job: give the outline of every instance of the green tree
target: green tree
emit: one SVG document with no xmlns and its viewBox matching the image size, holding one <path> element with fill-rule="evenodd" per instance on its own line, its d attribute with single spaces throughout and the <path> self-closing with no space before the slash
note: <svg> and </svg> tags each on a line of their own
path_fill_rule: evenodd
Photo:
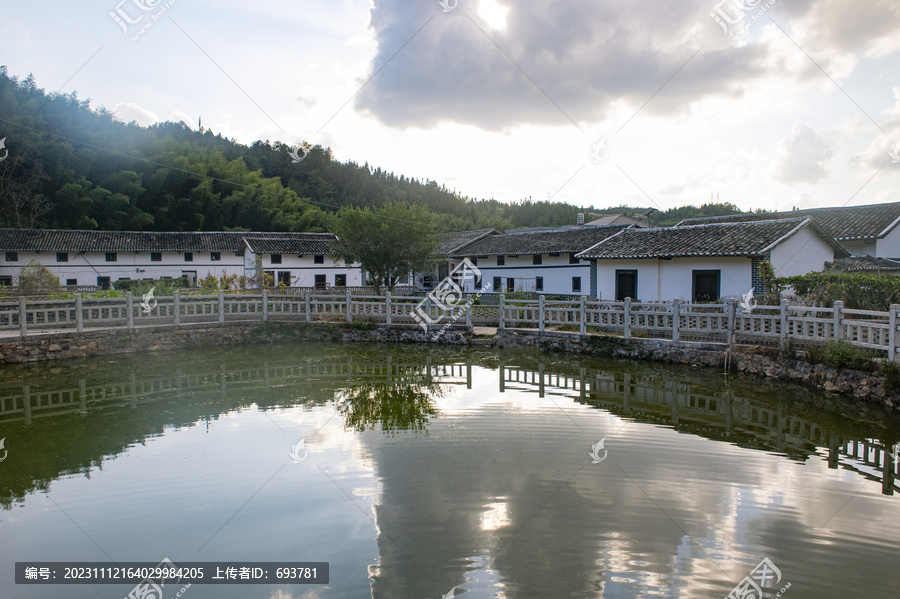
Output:
<svg viewBox="0 0 900 599">
<path fill-rule="evenodd" d="M 21 269 L 18 279 L 18 289 L 19 295 L 26 296 L 42 293 L 51 293 L 60 291 L 61 287 L 59 279 L 43 265 L 33 260 Z"/>
<path fill-rule="evenodd" d="M 438 242 L 433 215 L 421 206 L 394 202 L 378 208 L 343 208 L 337 213 L 333 229 L 339 239 L 334 245 L 334 255 L 348 263 L 359 262 L 367 273 L 374 279 L 377 293 L 381 294 L 381 284 L 386 284 L 391 292 L 401 276 L 426 270 L 432 261 L 432 252 L 436 249 Z"/>
</svg>

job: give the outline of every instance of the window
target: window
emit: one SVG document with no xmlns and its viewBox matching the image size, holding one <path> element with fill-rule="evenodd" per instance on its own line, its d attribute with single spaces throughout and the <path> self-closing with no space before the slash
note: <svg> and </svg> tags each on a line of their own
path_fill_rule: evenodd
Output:
<svg viewBox="0 0 900 599">
<path fill-rule="evenodd" d="M 18 256 L 17 252 L 6 252 L 5 255 L 5 260 L 8 262 L 17 262 L 18 260 Z"/>
<path fill-rule="evenodd" d="M 581 277 L 579 276 L 577 277 L 572 277 L 572 292 L 575 293 L 580 293 L 581 291 Z"/>
<path fill-rule="evenodd" d="M 493 284 L 492 289 L 493 289 L 495 293 L 500 293 L 502 290 L 502 278 L 500 277 L 493 277 Z"/>
<path fill-rule="evenodd" d="M 693 270 L 693 299 L 694 303 L 702 303 L 713 302 L 719 299 L 720 287 L 720 270 Z"/>
<path fill-rule="evenodd" d="M 474 283 L 475 289 L 480 290 L 482 290 L 482 276 L 479 275 L 475 277 Z"/>
<path fill-rule="evenodd" d="M 322 274 L 317 274 L 314 279 L 316 288 L 326 288 L 326 275 Z"/>
<path fill-rule="evenodd" d="M 289 271 L 277 271 L 277 280 L 279 285 L 283 285 L 289 288 L 291 276 Z"/>
<path fill-rule="evenodd" d="M 335 274 L 335 286 L 344 287 L 347 285 L 347 274 Z"/>
<path fill-rule="evenodd" d="M 97 279 L 97 286 L 102 290 L 110 290 L 110 277 L 106 277 L 98 276 Z"/>
<path fill-rule="evenodd" d="M 554 253 L 552 252 L 548 254 L 551 257 L 559 257 L 560 255 L 560 253 Z"/>
<path fill-rule="evenodd" d="M 58 263 L 61 262 L 63 263 L 68 262 L 68 253 L 66 252 L 57 252 L 56 255 L 56 260 Z"/>
<path fill-rule="evenodd" d="M 105 255 L 105 261 L 108 262 L 116 262 L 117 260 L 117 253 L 113 252 L 106 252 Z"/>
<path fill-rule="evenodd" d="M 5 286 L 11 286 L 12 284 L 12 276 L 0 276 L 0 285 Z"/>
<path fill-rule="evenodd" d="M 543 277 L 536 277 L 535 288 L 536 291 L 543 291 Z"/>
<path fill-rule="evenodd" d="M 219 261 L 221 260 L 221 256 L 220 252 L 211 252 L 210 256 L 210 260 L 213 261 Z"/>
<path fill-rule="evenodd" d="M 635 299 L 637 296 L 637 270 L 621 270 L 617 269 L 615 272 L 616 287 L 615 292 L 615 297 L 616 301 L 624 301 L 625 297 Z"/>
<path fill-rule="evenodd" d="M 474 257 L 470 257 L 469 259 L 473 266 L 477 266 L 478 262 L 478 257 L 472 256 Z"/>
<path fill-rule="evenodd" d="M 505 256 L 497 256 L 496 258 L 497 262 L 497 266 L 501 266 L 505 265 Z"/>
<path fill-rule="evenodd" d="M 540 254 L 535 254 L 537 255 L 533 255 L 533 264 L 536 265 L 541 265 L 542 263 L 542 255 Z"/>
<path fill-rule="evenodd" d="M 324 255 L 315 255 L 314 258 L 314 264 L 324 264 Z"/>
<path fill-rule="evenodd" d="M 576 253 L 571 253 L 569 256 L 569 264 L 580 264 L 580 259 L 576 257 Z"/>
<path fill-rule="evenodd" d="M 193 253 L 191 252 L 185 252 L 184 255 L 184 261 L 187 262 L 192 262 L 193 260 Z"/>
<path fill-rule="evenodd" d="M 161 262 L 162 260 L 162 256 L 161 252 L 151 252 L 150 257 L 151 262 Z"/>
<path fill-rule="evenodd" d="M 506 279 L 507 284 L 506 287 L 506 292 L 509 293 L 513 293 L 515 289 L 515 279 L 511 277 L 510 277 Z"/>
<path fill-rule="evenodd" d="M 69 278 L 71 279 L 66 279 L 66 286 L 77 286 L 78 284 L 77 279 L 75 278 Z"/>
<path fill-rule="evenodd" d="M 281 264 L 282 262 L 282 255 L 280 254 L 272 254 L 271 257 L 271 264 Z"/>
</svg>

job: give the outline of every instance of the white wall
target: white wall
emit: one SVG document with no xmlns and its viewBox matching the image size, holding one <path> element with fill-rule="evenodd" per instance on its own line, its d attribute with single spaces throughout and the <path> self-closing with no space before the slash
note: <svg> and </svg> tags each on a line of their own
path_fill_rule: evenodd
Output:
<svg viewBox="0 0 900 599">
<path fill-rule="evenodd" d="M 886 258 L 900 258 L 900 226 L 897 226 L 887 234 L 884 238 L 877 240 L 874 253 L 868 252 L 874 256 Z"/>
<path fill-rule="evenodd" d="M 299 287 L 311 287 L 315 285 L 315 275 L 325 275 L 326 283 L 330 286 L 336 285 L 336 276 L 345 274 L 347 286 L 359 286 L 363 285 L 361 268 L 357 266 L 347 266 L 344 262 L 329 255 L 323 256 L 324 264 L 314 264 L 314 256 L 310 255 L 299 256 L 294 254 L 283 254 L 281 264 L 272 264 L 270 255 L 263 255 L 263 270 L 276 272 L 276 284 L 278 281 L 277 272 L 290 272 L 290 286 Z M 251 257 L 251 268 L 248 272 L 249 277 L 252 273 L 254 263 Z"/>
<path fill-rule="evenodd" d="M 158 279 L 162 277 L 178 278 L 185 275 L 198 280 L 210 274 L 221 276 L 223 272 L 228 275 L 245 275 L 245 258 L 232 252 L 220 252 L 220 261 L 211 261 L 211 252 L 193 252 L 193 262 L 185 262 L 184 252 L 161 252 L 162 261 L 152 262 L 150 252 L 116 252 L 116 262 L 105 262 L 106 252 L 68 252 L 68 262 L 56 262 L 56 251 L 17 252 L 18 261 L 6 263 L 4 254 L 0 254 L 0 276 L 10 276 L 15 285 L 22 267 L 34 260 L 44 265 L 65 285 L 69 279 L 75 279 L 77 285 L 98 285 L 98 277 L 109 277 L 112 284 L 119 279 Z M 291 272 L 291 286 L 314 286 L 315 274 L 324 274 L 329 285 L 335 285 L 335 274 L 347 274 L 347 284 L 353 286 L 361 285 L 361 271 L 359 267 L 347 267 L 343 262 L 326 255 L 323 264 L 314 264 L 313 256 L 282 255 L 282 264 L 271 264 L 271 256 L 265 255 L 263 259 L 264 270 Z M 252 267 L 254 263 L 251 255 L 248 262 Z M 252 268 L 246 274 L 252 276 Z"/>
<path fill-rule="evenodd" d="M 505 256 L 505 265 L 497 266 L 497 256 L 482 257 L 477 259 L 477 267 L 481 271 L 483 279 L 482 285 L 493 284 L 494 277 L 501 277 L 502 289 L 491 288 L 490 292 L 506 292 L 507 278 L 515 278 L 515 291 L 534 291 L 545 294 L 571 294 L 590 295 L 590 264 L 586 261 L 582 261 L 578 264 L 569 264 L 569 253 L 562 253 L 558 256 L 542 255 L 542 265 L 533 265 L 533 255 Z M 572 285 L 572 277 L 581 277 L 581 292 L 573 292 Z M 474 281 L 469 280 L 464 291 L 473 293 L 480 290 L 474 286 Z M 537 277 L 543 277 L 543 290 L 537 291 L 535 287 Z M 458 262 L 454 260 L 451 264 L 451 268 Z"/>
<path fill-rule="evenodd" d="M 637 299 L 644 301 L 670 301 L 674 299 L 692 301 L 694 270 L 720 270 L 720 296 L 725 297 L 739 297 L 751 288 L 751 258 L 729 257 L 721 258 L 674 258 L 669 260 L 647 259 L 617 260 L 598 260 L 598 293 L 601 299 L 614 300 L 616 293 L 616 269 L 637 270 Z"/>
<path fill-rule="evenodd" d="M 776 276 L 789 276 L 800 275 L 824 270 L 825 262 L 831 262 L 834 258 L 834 250 L 817 235 L 813 231 L 810 227 L 806 227 L 776 247 L 771 252 L 771 262 Z"/>
</svg>

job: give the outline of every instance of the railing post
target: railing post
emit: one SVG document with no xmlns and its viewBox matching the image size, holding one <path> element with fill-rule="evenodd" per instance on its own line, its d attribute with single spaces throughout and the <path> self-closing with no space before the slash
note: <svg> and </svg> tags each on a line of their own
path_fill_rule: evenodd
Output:
<svg viewBox="0 0 900 599">
<path fill-rule="evenodd" d="M 499 318 L 498 322 L 499 330 L 505 330 L 504 314 L 505 310 L 505 297 L 503 293 L 500 293 L 498 301 L 498 312 Z"/>
<path fill-rule="evenodd" d="M 19 316 L 20 332 L 20 336 L 24 338 L 27 334 L 27 321 L 26 298 L 23 296 L 19 296 Z"/>
<path fill-rule="evenodd" d="M 130 290 L 126 292 L 126 300 L 127 322 L 127 327 L 129 331 L 134 330 L 133 294 Z"/>
<path fill-rule="evenodd" d="M 833 307 L 833 337 L 835 341 L 840 341 L 844 338 L 842 322 L 843 314 L 843 301 L 835 300 Z"/>
<path fill-rule="evenodd" d="M 386 291 L 385 302 L 385 324 L 389 326 L 391 325 L 391 291 Z"/>
<path fill-rule="evenodd" d="M 268 322 L 268 290 L 264 289 L 262 293 L 262 318 L 263 322 Z"/>
<path fill-rule="evenodd" d="M 83 332 L 84 328 L 83 321 L 83 298 L 81 293 L 76 294 L 76 332 Z"/>
<path fill-rule="evenodd" d="M 218 323 L 224 323 L 225 319 L 225 314 L 224 291 L 219 289 L 218 296 Z"/>
<path fill-rule="evenodd" d="M 729 347 L 733 346 L 734 336 L 735 312 L 736 305 L 733 298 L 728 298 L 725 303 L 725 307 L 727 318 L 727 328 L 726 341 Z"/>
<path fill-rule="evenodd" d="M 466 327 L 471 330 L 472 326 L 472 298 L 471 294 L 466 294 Z"/>
<path fill-rule="evenodd" d="M 585 336 L 586 332 L 586 296 L 582 295 L 580 297 L 580 334 Z"/>
<path fill-rule="evenodd" d="M 174 323 L 177 327 L 181 322 L 180 303 L 180 290 L 175 290 L 173 294 L 173 311 Z"/>
<path fill-rule="evenodd" d="M 306 290 L 304 299 L 305 305 L 305 312 L 306 322 L 311 322 L 311 292 L 308 290 Z"/>
<path fill-rule="evenodd" d="M 787 340 L 789 336 L 788 307 L 789 303 L 787 299 L 781 299 L 780 304 L 780 335 L 781 343 L 784 344 Z"/>
<path fill-rule="evenodd" d="M 631 334 L 631 297 L 626 297 L 624 301 L 624 333 L 623 335 L 625 340 L 630 340 Z"/>
<path fill-rule="evenodd" d="M 538 300 L 538 312 L 539 310 L 538 318 L 539 332 L 543 333 L 545 325 L 544 320 L 545 298 L 543 294 L 540 294 Z"/>
<path fill-rule="evenodd" d="M 672 326 L 672 340 L 676 342 L 679 341 L 680 331 L 680 299 L 673 299 L 672 310 L 673 317 Z"/>
<path fill-rule="evenodd" d="M 892 304 L 889 309 L 889 333 L 888 337 L 889 342 L 888 355 L 889 360 L 894 361 L 896 354 L 896 338 L 898 315 L 898 310 L 900 310 L 900 305 L 896 304 Z"/>
<path fill-rule="evenodd" d="M 352 322 L 352 308 L 351 293 L 348 289 L 345 296 L 346 300 L 347 322 L 350 323 Z"/>
</svg>

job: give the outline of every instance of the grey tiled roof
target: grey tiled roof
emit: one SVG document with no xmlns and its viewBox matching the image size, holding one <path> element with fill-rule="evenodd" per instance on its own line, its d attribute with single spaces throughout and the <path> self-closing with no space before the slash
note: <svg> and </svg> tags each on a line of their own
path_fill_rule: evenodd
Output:
<svg viewBox="0 0 900 599">
<path fill-rule="evenodd" d="M 811 218 L 795 218 L 764 221 L 732 223 L 722 223 L 649 229 L 626 229 L 578 255 L 583 258 L 613 259 L 618 258 L 659 258 L 697 256 L 762 256 L 769 252 L 774 246 L 803 228 L 810 227 L 835 250 L 835 259 L 849 255 L 845 249 L 819 227 Z"/>
<path fill-rule="evenodd" d="M 900 202 L 848 207 L 807 209 L 787 212 L 765 213 L 752 213 L 682 220 L 677 226 L 703 224 L 722 222 L 744 222 L 758 220 L 770 220 L 786 218 L 811 217 L 827 232 L 838 241 L 858 239 L 873 239 L 883 237 L 900 222 Z"/>
<path fill-rule="evenodd" d="M 439 240 L 439 245 L 435 253 L 444 256 L 449 255 L 471 243 L 490 235 L 500 233 L 495 229 L 484 229 L 480 230 L 454 232 L 441 234 Z"/>
<path fill-rule="evenodd" d="M 900 272 L 900 259 L 893 259 L 874 257 L 866 255 L 864 256 L 852 256 L 845 258 L 838 259 L 833 262 L 826 262 L 827 269 L 831 270 L 847 272 L 869 272 L 873 273 L 889 271 L 894 272 Z"/>
<path fill-rule="evenodd" d="M 598 227 L 582 226 L 574 229 L 568 228 L 552 231 L 521 232 L 487 236 L 455 252 L 455 256 L 514 255 L 539 254 L 550 253 L 579 252 L 623 230 L 625 226 L 616 226 Z"/>
<path fill-rule="evenodd" d="M 214 251 L 243 253 L 246 247 L 244 239 L 255 239 L 260 244 L 265 240 L 280 240 L 284 245 L 279 247 L 291 248 L 280 253 L 314 253 L 306 250 L 310 247 L 322 248 L 326 243 L 335 239 L 334 234 L 314 233 L 241 232 L 146 232 L 22 229 L 0 229 L 0 251 L 61 251 L 78 252 L 82 251 L 99 252 L 133 251 L 140 252 L 156 251 L 199 252 Z"/>
<path fill-rule="evenodd" d="M 296 233 L 288 237 L 243 237 L 253 254 L 277 254 L 322 255 L 330 253 L 332 242 L 338 238 L 332 234 Z"/>
</svg>

